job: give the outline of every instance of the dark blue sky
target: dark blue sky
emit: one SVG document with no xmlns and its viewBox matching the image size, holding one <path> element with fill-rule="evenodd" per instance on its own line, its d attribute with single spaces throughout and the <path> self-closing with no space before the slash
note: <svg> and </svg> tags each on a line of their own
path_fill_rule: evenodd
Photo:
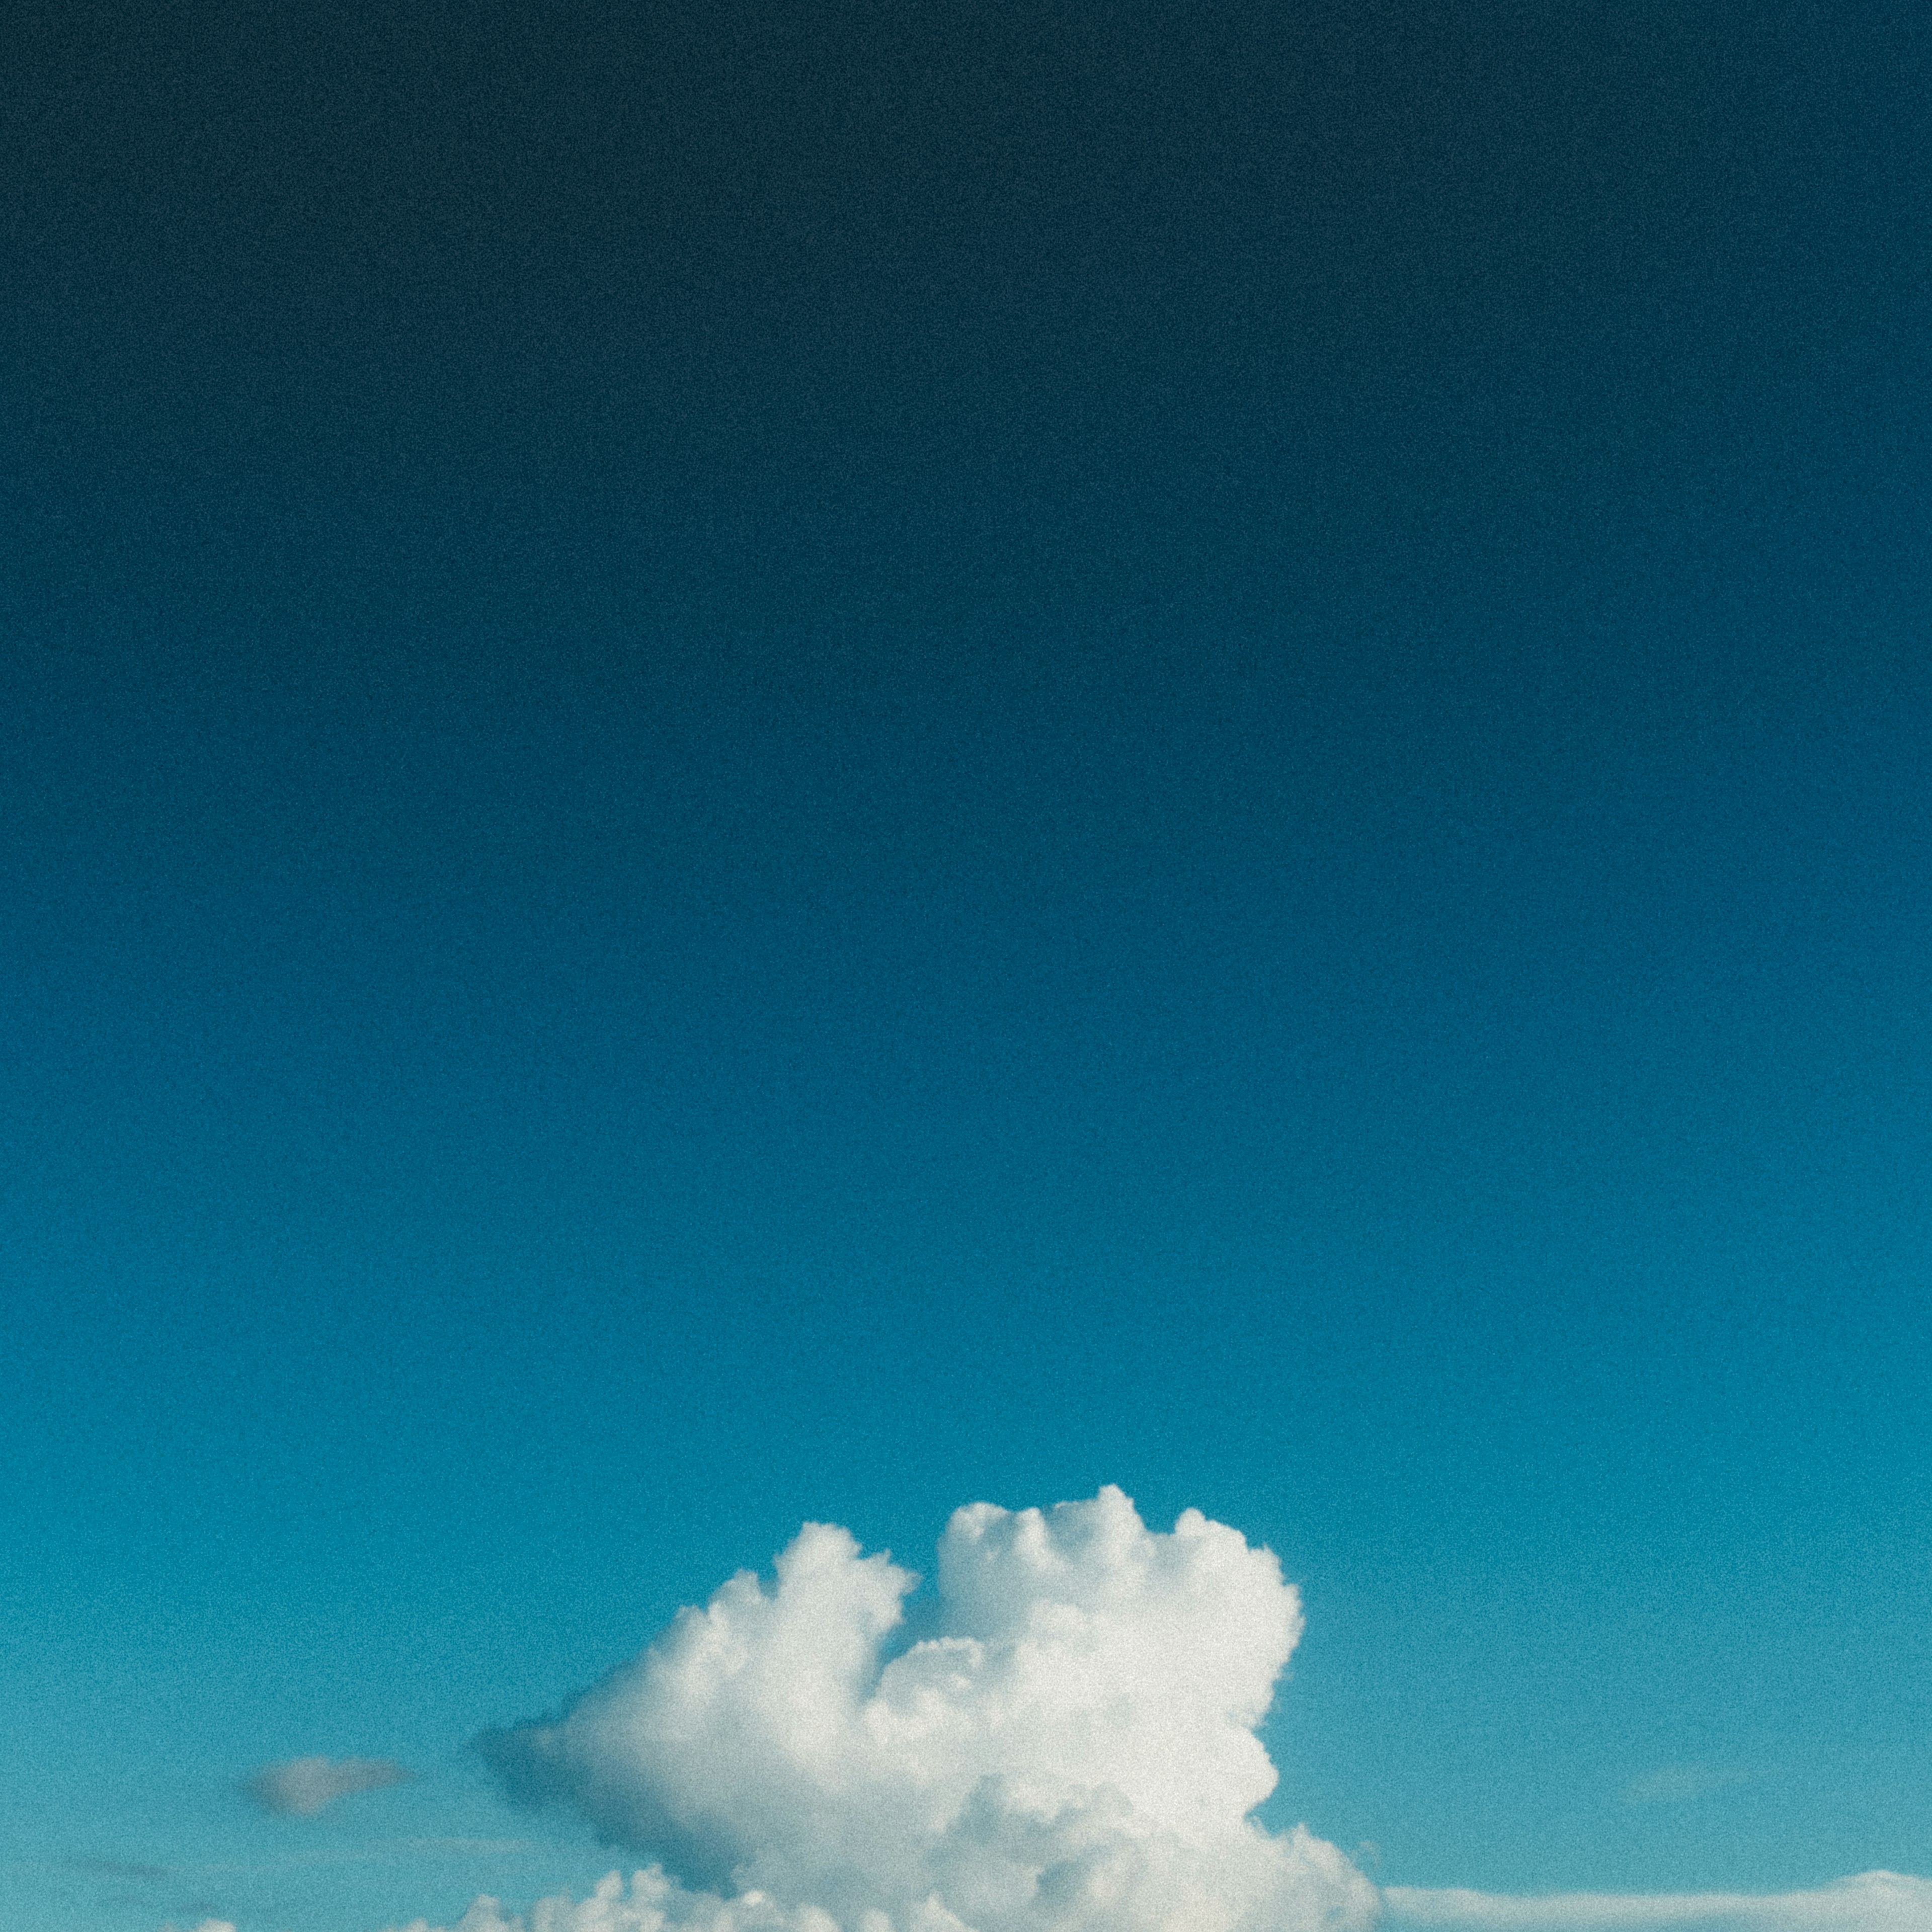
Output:
<svg viewBox="0 0 1932 1932">
<path fill-rule="evenodd" d="M 554 1703 L 813 1515 L 922 1563 L 948 1509 L 1127 1489 L 1160 1525 L 1194 1503 L 1282 1552 L 1311 1625 L 1272 1728 L 1281 1820 L 1378 1846 L 1391 1882 L 1766 1887 L 1931 1864 L 1927 1757 L 1928 929 L 1932 33 L 1916 9 L 1872 7 L 477 8 L 30 9 L 4 92 L 0 1101 L 6 1718 L 27 1768 L 0 1825 L 38 1923 L 143 1932 L 201 1894 L 60 1867 L 82 1858 L 197 1871 L 280 1842 L 227 1788 L 262 1759 L 365 1750 L 445 1768 L 379 1803 L 418 1832 L 509 1832 L 463 1741 Z M 438 1907 L 418 1871 L 353 1898 L 310 1873 L 206 1906 L 336 1932 Z M 1690 1800 L 1630 1803 L 1632 1780 L 1685 1768 Z M 561 1826 L 557 1872 L 601 1868 Z"/>
</svg>

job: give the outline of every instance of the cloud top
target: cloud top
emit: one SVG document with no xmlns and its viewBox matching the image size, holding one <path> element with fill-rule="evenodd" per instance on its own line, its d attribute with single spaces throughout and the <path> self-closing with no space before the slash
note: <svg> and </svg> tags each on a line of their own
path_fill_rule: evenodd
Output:
<svg viewBox="0 0 1932 1932">
<path fill-rule="evenodd" d="M 589 1925 L 648 1932 L 700 1921 L 728 1932 L 772 1921 L 886 1930 L 872 1915 L 922 1932 L 1346 1932 L 1374 1922 L 1375 1891 L 1338 1851 L 1304 1832 L 1266 1834 L 1247 1815 L 1274 1787 L 1276 1773 L 1255 1732 L 1303 1627 L 1299 1600 L 1271 1553 L 1191 1510 L 1166 1534 L 1149 1531 L 1126 1496 L 1110 1487 L 1090 1501 L 1013 1513 L 981 1503 L 956 1512 L 939 1546 L 938 1634 L 887 1657 L 915 1577 L 833 1526 L 808 1525 L 778 1560 L 773 1588 L 742 1572 L 557 1718 L 487 1736 L 479 1745 L 513 1798 L 571 1804 L 612 1841 L 660 1858 L 697 1893 L 658 1874 L 640 1874 L 628 1898 L 600 1894 Z"/>
<path fill-rule="evenodd" d="M 334 1760 L 316 1754 L 260 1766 L 244 1783 L 242 1789 L 262 1809 L 274 1815 L 315 1816 L 344 1796 L 404 1782 L 412 1774 L 402 1766 L 387 1760 L 356 1757 Z"/>
</svg>

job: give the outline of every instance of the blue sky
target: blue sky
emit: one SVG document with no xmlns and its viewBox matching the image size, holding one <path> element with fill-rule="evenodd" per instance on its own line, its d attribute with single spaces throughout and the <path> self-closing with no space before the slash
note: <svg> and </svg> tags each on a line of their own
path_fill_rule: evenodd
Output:
<svg viewBox="0 0 1932 1932">
<path fill-rule="evenodd" d="M 618 1858 L 572 1810 L 512 1808 L 471 1741 L 556 1711 L 812 1519 L 926 1574 L 951 1510 L 1128 1493 L 1156 1532 L 1191 1506 L 1277 1553 L 1308 1622 L 1262 1736 L 1281 1775 L 1265 1825 L 1307 1824 L 1386 1886 L 1510 1893 L 1773 1893 L 1932 1865 L 1928 1745 L 1928 756 L 1924 30 L 1881 10 L 1209 9 L 1185 28 L 1155 9 L 620 8 L 461 15 L 43 10 L 12 76 L 5 392 L 0 1242 L 8 1343 L 1 1412 L 0 1916 L 56 1932 L 150 1932 L 214 1916 L 250 1932 L 359 1932 L 589 1885 Z M 310 1816 L 265 1814 L 238 1787 L 259 1767 L 320 1754 L 409 1768 Z"/>
</svg>

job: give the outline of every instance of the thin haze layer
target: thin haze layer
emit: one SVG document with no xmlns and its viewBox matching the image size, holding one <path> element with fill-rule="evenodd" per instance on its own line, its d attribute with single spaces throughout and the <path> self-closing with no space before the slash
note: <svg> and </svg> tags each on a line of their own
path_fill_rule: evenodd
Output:
<svg viewBox="0 0 1932 1932">
<path fill-rule="evenodd" d="M 1886 1872 L 1870 1872 L 1811 1890 L 1773 1894 L 1665 1894 L 1642 1895 L 1576 1894 L 1512 1898 L 1466 1890 L 1390 1888 L 1383 1894 L 1392 1928 L 1434 1928 L 1438 1932 L 1932 1932 L 1932 1880 Z"/>
</svg>

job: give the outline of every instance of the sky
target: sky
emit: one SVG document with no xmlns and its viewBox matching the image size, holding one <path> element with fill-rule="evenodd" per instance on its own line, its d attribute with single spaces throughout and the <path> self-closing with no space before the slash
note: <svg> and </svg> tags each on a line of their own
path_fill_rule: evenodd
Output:
<svg viewBox="0 0 1932 1932">
<path fill-rule="evenodd" d="M 0 93 L 0 1920 L 46 1932 L 1357 1932 L 1358 1927 L 1883 1932 L 1932 1925 L 1932 23 L 1880 4 L 124 4 L 26 0 Z"/>
</svg>

